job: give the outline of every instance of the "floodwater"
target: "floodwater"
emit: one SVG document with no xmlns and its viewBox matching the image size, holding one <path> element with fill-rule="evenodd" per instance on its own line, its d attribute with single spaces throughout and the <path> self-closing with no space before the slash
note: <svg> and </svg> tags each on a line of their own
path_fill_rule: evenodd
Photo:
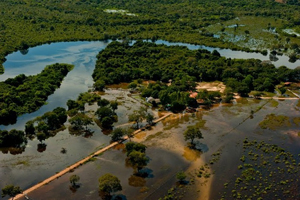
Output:
<svg viewBox="0 0 300 200">
<path fill-rule="evenodd" d="M 43 106 L 38 110 L 32 113 L 23 115 L 18 118 L 16 124 L 5 126 L 0 124 L 0 129 L 4 129 L 9 130 L 14 128 L 19 129 L 23 129 L 26 122 L 38 116 L 42 115 L 46 112 L 50 111 L 59 106 L 66 108 L 66 101 L 70 99 L 76 99 L 79 94 L 86 91 L 93 86 L 93 81 L 91 75 L 94 69 L 96 60 L 96 55 L 108 45 L 111 41 L 110 40 L 106 42 L 100 41 L 94 41 L 62 42 L 47 44 L 27 49 L 26 53 L 18 51 L 11 54 L 6 57 L 7 61 L 3 64 L 6 72 L 0 76 L 0 81 L 4 81 L 8 78 L 12 78 L 20 74 L 30 75 L 34 75 L 39 73 L 43 70 L 45 66 L 55 63 L 67 63 L 75 65 L 75 67 L 65 78 L 62 83 L 60 88 L 56 90 L 53 94 L 48 97 L 47 104 Z M 222 56 L 229 58 L 248 59 L 253 58 L 263 60 L 269 60 L 269 56 L 264 56 L 259 53 L 249 53 L 241 51 L 235 51 L 228 49 L 224 49 L 209 47 L 201 45 L 197 45 L 182 43 L 174 43 L 158 39 L 157 44 L 174 45 L 185 46 L 192 50 L 195 50 L 200 48 L 210 50 L 208 51 L 218 50 Z M 273 64 L 278 67 L 284 65 L 289 68 L 293 69 L 300 65 L 300 59 L 293 63 L 288 62 L 289 57 L 283 55 L 278 57 L 278 61 L 272 61 Z"/>
<path fill-rule="evenodd" d="M 235 178 L 238 173 L 237 164 L 243 152 L 242 143 L 245 138 L 249 138 L 249 140 L 266 141 L 268 143 L 276 144 L 297 155 L 300 143 L 300 137 L 291 134 L 299 129 L 296 125 L 289 127 L 283 127 L 276 131 L 264 130 L 260 128 L 258 124 L 270 113 L 283 114 L 292 118 L 298 116 L 298 111 L 294 109 L 298 100 L 292 100 L 280 101 L 278 106 L 275 108 L 265 100 L 258 101 L 250 98 L 248 101 L 241 101 L 230 106 L 219 105 L 209 110 L 201 110 L 193 114 L 175 114 L 159 123 L 151 130 L 146 130 L 138 134 L 132 141 L 144 143 L 147 147 L 146 153 L 150 160 L 144 171 L 148 171 L 148 176 L 143 178 L 134 175 L 134 169 L 125 163 L 126 155 L 121 144 L 119 148 L 112 149 L 81 167 L 49 184 L 30 194 L 31 199 L 40 199 L 41 195 L 45 199 L 96 199 L 100 198 L 97 190 L 99 177 L 107 172 L 116 175 L 121 181 L 123 191 L 115 193 L 115 195 L 122 194 L 124 199 L 158 199 L 164 196 L 170 188 L 179 187 L 176 178 L 176 173 L 180 171 L 186 171 L 188 183 L 184 188 L 184 192 L 180 190 L 177 194 L 190 199 L 207 199 L 200 195 L 208 194 L 209 199 L 220 199 L 220 195 L 224 191 L 223 184 Z M 183 137 L 183 133 L 187 126 L 200 124 L 204 139 L 196 140 L 196 145 L 197 149 L 190 149 Z M 211 166 L 211 176 L 208 178 L 198 178 L 195 173 L 199 168 L 210 161 L 213 153 L 219 152 L 221 153 L 219 160 L 214 162 Z M 80 186 L 75 192 L 70 190 L 69 178 L 72 174 L 76 174 L 81 177 Z M 249 118 L 251 110 L 255 110 L 262 107 L 258 112 L 254 113 L 253 118 Z M 214 189 L 209 190 L 210 187 Z"/>
<path fill-rule="evenodd" d="M 299 115 L 296 105 L 298 100 L 291 100 L 279 101 L 278 107 L 273 107 L 264 100 L 245 99 L 236 103 L 216 106 L 209 110 L 201 110 L 194 114 L 176 114 L 157 124 L 153 129 L 142 132 L 133 140 L 144 143 L 148 147 L 146 152 L 150 160 L 145 170 L 150 173 L 147 178 L 136 177 L 132 168 L 125 165 L 126 154 L 120 149 L 112 149 L 72 172 L 28 195 L 33 199 L 99 199 L 98 186 L 98 179 L 102 174 L 111 173 L 119 177 L 124 190 L 119 193 L 128 199 L 157 199 L 167 194 L 167 190 L 176 186 L 176 173 L 182 170 L 188 173 L 189 184 L 184 187 L 184 191 L 180 191 L 180 196 L 188 196 L 192 199 L 198 199 L 202 197 L 220 198 L 218 191 L 222 191 L 224 182 L 233 177 L 237 170 L 236 164 L 242 153 L 242 141 L 246 138 L 268 141 L 279 145 L 296 154 L 300 144 L 297 126 L 283 127 L 275 131 L 261 129 L 258 124 L 270 113 L 282 114 L 292 118 Z M 39 73 L 46 65 L 58 62 L 75 64 L 75 68 L 67 75 L 62 84 L 48 99 L 48 103 L 36 112 L 19 117 L 17 124 L 8 126 L 1 126 L 0 129 L 24 129 L 24 124 L 29 120 L 59 106 L 65 107 L 67 99 L 76 99 L 79 93 L 86 92 L 93 83 L 91 76 L 95 64 L 97 52 L 104 49 L 108 43 L 100 42 L 68 42 L 64 43 L 56 43 L 30 48 L 26 55 L 17 52 L 7 56 L 7 60 L 4 64 L 5 74 L 0 76 L 1 80 L 23 73 L 27 75 Z M 46 140 L 46 150 L 42 152 L 37 152 L 38 140 L 29 141 L 25 151 L 21 154 L 13 155 L 4 151 L 0 155 L 0 189 L 7 184 L 15 184 L 25 189 L 43 180 L 108 144 L 110 140 L 95 123 L 89 127 L 93 133 L 88 137 L 69 134 L 68 129 L 60 132 L 55 136 Z M 117 110 L 118 120 L 116 126 L 128 125 L 128 114 L 142 105 L 139 99 L 130 96 L 127 90 L 114 88 L 106 91 L 102 97 L 111 100 L 117 99 L 121 104 Z M 189 149 L 183 135 L 186 127 L 195 124 L 200 124 L 204 139 L 195 141 L 197 150 Z M 197 178 L 194 172 L 210 160 L 213 153 L 221 151 L 220 159 L 211 166 L 211 176 L 207 178 Z M 259 54 L 217 49 L 223 56 L 238 58 L 260 58 L 264 61 L 268 58 Z M 74 173 L 80 176 L 80 187 L 76 192 L 69 189 L 69 176 Z M 185 45 L 192 49 L 197 49 L 201 46 L 178 43 L 168 43 L 164 41 L 157 41 L 157 43 L 165 43 L 169 45 Z M 94 112 L 96 105 L 86 106 L 86 111 Z M 299 64 L 282 61 L 292 69 Z M 251 110 L 257 110 L 263 107 L 250 118 Z M 60 153 L 61 148 L 66 148 L 67 152 L 64 154 Z M 155 117 L 161 114 L 154 110 Z M 215 48 L 204 47 L 211 51 Z M 210 187 L 215 188 L 210 191 Z"/>
</svg>

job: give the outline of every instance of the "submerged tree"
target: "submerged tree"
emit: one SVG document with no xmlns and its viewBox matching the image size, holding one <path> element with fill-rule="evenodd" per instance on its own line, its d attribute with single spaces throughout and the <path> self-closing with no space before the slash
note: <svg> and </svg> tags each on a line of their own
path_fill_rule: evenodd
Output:
<svg viewBox="0 0 300 200">
<path fill-rule="evenodd" d="M 134 150 L 128 155 L 127 160 L 128 158 L 128 163 L 132 166 L 137 169 L 137 172 L 139 172 L 142 168 L 146 166 L 149 160 L 149 159 L 146 155 L 145 153 L 138 151 Z"/>
<path fill-rule="evenodd" d="M 147 112 L 147 108 L 143 107 L 142 107 L 138 110 L 133 111 L 133 113 L 128 116 L 129 122 L 134 122 L 136 123 L 136 127 L 138 130 L 139 126 L 139 122 L 140 123 L 146 118 Z"/>
<path fill-rule="evenodd" d="M 146 120 L 149 125 L 152 125 L 153 123 L 154 116 L 152 114 L 148 113 L 146 115 Z"/>
<path fill-rule="evenodd" d="M 118 107 L 118 102 L 116 101 L 111 101 L 110 104 L 110 106 L 113 111 L 114 113 L 116 109 L 117 111 Z"/>
<path fill-rule="evenodd" d="M 10 185 L 5 186 L 2 190 L 2 197 L 4 197 L 8 195 L 8 196 L 12 197 L 13 200 L 14 198 L 17 194 L 23 193 L 22 192 L 22 191 L 20 187 L 18 186 Z"/>
<path fill-rule="evenodd" d="M 121 139 L 122 139 L 123 135 L 124 137 L 125 131 L 121 128 L 117 128 L 113 130 L 111 134 L 111 137 L 112 141 L 117 141 Z"/>
<path fill-rule="evenodd" d="M 194 145 L 194 139 L 199 138 L 197 139 L 202 139 L 203 137 L 201 131 L 195 126 L 188 126 L 186 131 L 184 133 L 184 137 L 186 141 L 189 140 L 191 140 L 191 144 Z"/>
<path fill-rule="evenodd" d="M 129 143 L 126 143 L 125 147 L 127 154 L 128 157 L 129 155 L 132 151 L 138 151 L 144 153 L 145 153 L 146 149 L 146 146 L 144 144 L 132 142 L 127 142 Z"/>
<path fill-rule="evenodd" d="M 178 178 L 179 183 L 183 183 L 184 182 L 186 178 L 186 174 L 182 171 L 178 172 L 176 175 L 177 180 Z"/>
<path fill-rule="evenodd" d="M 120 181 L 117 177 L 111 174 L 107 173 L 108 174 L 105 174 L 99 178 L 99 190 L 105 194 L 105 195 L 110 196 L 112 192 L 114 192 L 121 191 L 122 189 L 122 185 L 121 187 Z"/>
<path fill-rule="evenodd" d="M 73 127 L 74 128 L 78 130 L 84 129 L 83 128 L 84 126 L 85 130 L 88 130 L 88 125 L 93 125 L 93 121 L 92 118 L 91 118 L 86 115 L 82 113 L 78 113 L 78 114 L 69 120 L 70 123 Z"/>
<path fill-rule="evenodd" d="M 77 182 L 81 179 L 80 178 L 78 175 L 74 174 L 71 176 L 70 176 L 69 180 L 72 186 L 72 187 L 76 187 L 77 186 Z"/>
</svg>

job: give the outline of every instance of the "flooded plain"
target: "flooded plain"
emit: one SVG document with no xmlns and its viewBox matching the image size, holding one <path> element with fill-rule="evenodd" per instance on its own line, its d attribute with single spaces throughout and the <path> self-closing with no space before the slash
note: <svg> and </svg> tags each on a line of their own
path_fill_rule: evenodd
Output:
<svg viewBox="0 0 300 200">
<path fill-rule="evenodd" d="M 259 124 L 269 113 L 276 113 L 288 116 L 291 122 L 293 118 L 299 116 L 296 106 L 298 100 L 279 101 L 277 107 L 273 106 L 270 100 L 243 99 L 233 104 L 219 105 L 207 110 L 200 110 L 196 113 L 174 114 L 159 123 L 150 130 L 145 130 L 131 140 L 147 145 L 146 155 L 151 159 L 148 164 L 143 170 L 148 173 L 146 177 L 141 177 L 134 175 L 134 169 L 126 163 L 126 153 L 122 144 L 115 148 L 110 150 L 71 172 L 28 195 L 31 199 L 101 199 L 98 189 L 98 178 L 107 172 L 116 175 L 121 181 L 123 190 L 115 194 L 124 199 L 158 199 L 173 192 L 179 199 L 213 199 L 220 199 L 223 192 L 229 190 L 224 188 L 224 184 L 236 178 L 239 174 L 238 166 L 244 151 L 242 142 L 247 138 L 258 142 L 262 141 L 280 146 L 295 155 L 299 154 L 300 137 L 294 133 L 299 130 L 298 125 L 284 126 L 275 131 L 262 129 Z M 196 149 L 188 148 L 188 142 L 184 140 L 183 133 L 187 126 L 198 124 L 205 139 L 196 140 Z M 70 189 L 69 178 L 73 173 L 80 176 L 80 187 L 75 190 Z M 176 174 L 180 171 L 185 171 L 188 177 L 186 185 L 179 185 L 176 179 Z M 199 177 L 199 169 L 204 166 L 205 176 Z M 251 109 L 256 111 L 251 117 Z M 69 150 L 64 156 L 70 156 Z M 113 90 L 117 94 L 119 90 Z M 96 139 L 93 134 L 92 139 Z M 108 92 L 107 97 L 111 95 Z"/>
<path fill-rule="evenodd" d="M 299 127 L 294 119 L 299 116 L 298 100 L 258 100 L 249 98 L 237 99 L 233 104 L 218 104 L 209 109 L 200 109 L 195 113 L 185 113 L 175 114 L 158 123 L 150 130 L 145 130 L 131 140 L 147 145 L 146 155 L 151 159 L 143 171 L 147 172 L 147 177 L 139 177 L 134 174 L 134 169 L 126 164 L 126 155 L 123 144 L 108 151 L 69 173 L 31 193 L 27 195 L 33 199 L 100 199 L 101 195 L 98 191 L 98 178 L 105 173 L 111 173 L 117 176 L 121 181 L 123 190 L 117 194 L 124 199 L 158 199 L 167 195 L 173 195 L 180 199 L 221 199 L 224 192 L 232 190 L 224 188 L 224 184 L 236 178 L 240 173 L 238 167 L 240 159 L 244 152 L 243 143 L 245 139 L 261 141 L 277 145 L 297 156 L 299 152 L 300 139 L 298 135 Z M 26 189 L 41 181 L 110 143 L 110 137 L 96 124 L 89 126 L 92 134 L 87 136 L 70 134 L 67 128 L 45 141 L 47 145 L 45 151 L 38 151 L 38 143 L 36 139 L 29 141 L 24 152 L 15 155 L 14 149 L 1 149 L 0 156 L 0 189 L 7 184 L 14 184 Z M 75 64 L 75 69 L 65 78 L 60 89 L 48 98 L 48 103 L 36 112 L 19 117 L 16 125 L 1 126 L 1 129 L 24 129 L 24 124 L 31 119 L 53 109 L 58 106 L 66 107 L 65 103 L 69 99 L 76 99 L 79 93 L 87 91 L 93 83 L 91 76 L 95 63 L 95 57 L 98 51 L 104 48 L 107 44 L 100 42 L 83 42 L 77 43 L 54 44 L 42 46 L 37 50 L 31 48 L 25 57 L 19 53 L 7 57 L 5 74 L 1 76 L 2 80 L 22 73 L 33 74 L 39 73 L 45 65 L 55 62 L 66 62 Z M 117 100 L 120 104 L 117 110 L 118 120 L 114 127 L 131 126 L 128 122 L 128 115 L 145 103 L 142 100 L 125 89 L 115 87 L 105 91 L 101 97 L 111 100 Z M 264 129 L 259 125 L 269 114 L 283 115 L 288 117 L 291 126 L 279 126 L 276 130 Z M 187 127 L 195 124 L 200 127 L 204 138 L 196 141 L 196 149 L 188 148 L 188 142 L 184 140 L 183 133 Z M 80 187 L 75 190 L 70 187 L 69 178 L 73 173 L 80 176 Z M 182 185 L 177 183 L 176 174 L 180 171 L 185 171 L 187 175 L 186 183 Z M 86 111 L 92 115 L 97 105 L 86 105 Z M 51 50 L 51 45 L 58 45 L 51 56 L 47 57 L 46 52 Z M 153 114 L 158 117 L 164 114 L 154 109 Z M 61 153 L 62 148 L 66 148 L 66 153 Z M 295 160 L 299 164 L 299 157 Z M 22 62 L 28 64 L 23 66 Z"/>
</svg>

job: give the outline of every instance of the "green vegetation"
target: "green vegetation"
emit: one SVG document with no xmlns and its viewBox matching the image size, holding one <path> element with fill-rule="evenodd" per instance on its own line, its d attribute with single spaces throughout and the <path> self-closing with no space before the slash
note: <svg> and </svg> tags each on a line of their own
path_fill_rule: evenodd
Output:
<svg viewBox="0 0 300 200">
<path fill-rule="evenodd" d="M 113 42 L 108 45 L 106 49 L 100 52 L 97 57 L 98 58 L 93 75 L 94 81 L 101 80 L 108 84 L 117 84 L 121 82 L 127 82 L 137 86 L 136 79 L 154 80 L 156 83 L 149 83 L 147 87 L 141 85 L 139 88 L 142 97 L 148 97 L 159 98 L 161 103 L 164 105 L 170 104 L 169 109 L 175 112 L 183 110 L 186 106 L 197 107 L 196 99 L 201 99 L 204 104 L 210 105 L 212 102 L 221 97 L 221 93 L 202 91 L 195 99 L 190 97 L 188 91 L 195 91 L 196 81 L 221 81 L 225 83 L 228 88 L 223 97 L 226 103 L 232 99 L 232 92 L 237 92 L 246 97 L 251 90 L 270 92 L 274 92 L 275 86 L 281 82 L 298 80 L 300 72 L 298 68 L 293 70 L 283 66 L 277 68 L 273 65 L 258 60 L 252 59 L 245 60 L 241 59 L 228 59 L 221 57 L 217 51 L 210 52 L 206 50 L 189 50 L 185 47 L 173 46 L 157 45 L 153 43 L 138 41 L 131 46 L 126 43 Z"/>
<path fill-rule="evenodd" d="M 100 107 L 96 112 L 95 114 L 97 115 L 102 127 L 107 129 L 111 129 L 113 125 L 113 123 L 117 121 L 117 117 L 116 113 L 109 107 L 105 106 L 104 107 Z"/>
<path fill-rule="evenodd" d="M 99 95 L 95 93 L 85 92 L 86 93 L 81 93 L 78 97 L 76 101 L 74 100 L 69 100 L 67 101 L 68 111 L 68 115 L 72 117 L 70 121 L 74 129 L 75 130 L 79 130 L 83 128 L 82 126 L 85 126 L 86 131 L 88 130 L 87 126 L 93 124 L 90 117 L 89 117 L 82 113 L 79 113 L 79 111 L 82 112 L 85 110 L 85 105 L 87 102 L 90 106 L 91 105 L 96 102 L 99 107 L 95 113 L 95 114 L 98 118 L 99 119 L 95 122 L 100 126 L 103 128 L 107 129 L 111 129 L 113 125 L 113 123 L 117 121 L 118 119 L 117 115 L 116 115 L 115 111 L 118 107 L 118 103 L 116 100 L 111 102 L 105 99 L 101 99 Z"/>
<path fill-rule="evenodd" d="M 82 113 L 77 113 L 75 116 L 68 120 L 70 121 L 71 126 L 69 130 L 78 131 L 79 133 L 84 132 L 89 132 L 88 125 L 93 125 L 93 119 L 86 115 Z"/>
<path fill-rule="evenodd" d="M 284 47 L 285 43 L 292 44 L 299 44 L 299 40 L 292 34 L 288 34 L 280 30 L 284 28 L 294 28 L 299 31 L 299 24 L 298 1 L 291 0 L 284 4 L 277 3 L 273 1 L 265 1 L 255 0 L 250 3 L 246 0 L 226 1 L 208 0 L 198 1 L 194 0 L 186 2 L 181 0 L 167 1 L 142 1 L 135 0 L 128 2 L 121 2 L 113 0 L 84 0 L 65 1 L 58 4 L 56 0 L 42 1 L 35 1 L 7 0 L 0 2 L 1 12 L 0 14 L 1 18 L 0 29 L 1 33 L 0 44 L 0 61 L 5 61 L 5 55 L 18 49 L 24 51 L 30 47 L 45 43 L 57 41 L 92 40 L 123 39 L 151 39 L 153 40 L 162 39 L 170 41 L 178 41 L 190 43 L 204 44 L 210 46 L 217 46 L 222 48 L 243 49 L 250 51 L 250 48 L 242 46 L 234 41 L 226 40 L 220 38 L 214 37 L 214 31 L 209 28 L 210 25 L 221 24 L 213 27 L 228 33 L 227 25 L 232 25 L 234 19 L 238 18 L 244 21 L 240 22 L 246 24 L 247 21 L 254 22 L 262 22 L 259 27 L 266 29 L 276 26 L 279 30 L 280 36 L 270 35 L 276 43 Z M 258 33 L 247 27 L 239 26 L 238 33 L 244 33 L 249 37 L 255 37 L 263 33 L 262 28 Z M 0 62 L 0 72 L 3 72 L 3 67 Z M 108 9 L 114 9 L 116 12 L 108 12 Z M 259 18 L 259 20 L 252 20 L 253 16 Z M 124 9 L 128 12 L 117 12 Z"/>
<path fill-rule="evenodd" d="M 8 196 L 12 197 L 13 200 L 14 198 L 17 194 L 23 193 L 22 192 L 22 191 L 20 187 L 18 186 L 10 185 L 5 186 L 2 190 L 2 197 L 4 197 L 8 195 Z"/>
<path fill-rule="evenodd" d="M 228 8 L 209 1 L 199 2 L 194 1 L 190 3 L 176 0 L 170 4 L 169 2 L 146 2 L 133 1 L 129 3 L 117 2 L 113 0 L 107 1 L 97 1 L 93 0 L 83 1 L 78 0 L 74 1 L 67 1 L 59 4 L 55 1 L 15 1 L 9 0 L 0 2 L 2 23 L 0 24 L 0 28 L 2 36 L 0 42 L 0 60 L 4 61 L 7 54 L 17 49 L 25 50 L 32 46 L 48 42 L 59 41 L 90 40 L 116 38 L 149 38 L 156 39 L 160 38 L 168 40 L 178 41 L 195 42 L 218 45 L 223 47 L 230 46 L 235 47 L 234 44 L 224 44 L 216 39 L 203 35 L 199 34 L 199 28 L 209 25 L 209 23 L 218 20 L 226 21 L 233 18 L 235 14 Z M 104 10 L 114 8 L 127 10 L 137 15 L 125 15 L 121 13 L 109 13 Z M 293 7 L 287 7 L 288 12 L 291 17 L 293 14 Z M 260 8 L 262 3 L 257 2 L 252 7 Z M 275 7 L 281 12 L 282 6 L 279 5 Z M 273 9 L 271 15 L 275 15 Z"/>
<path fill-rule="evenodd" d="M 144 153 L 145 153 L 146 149 L 146 146 L 140 143 L 131 142 L 127 142 L 129 143 L 126 143 L 125 147 L 127 154 L 128 157 L 129 155 L 132 151 L 138 151 Z"/>
<path fill-rule="evenodd" d="M 280 115 L 270 114 L 268 115 L 267 115 L 263 121 L 259 123 L 259 126 L 264 129 L 268 129 L 267 128 L 272 130 L 276 130 L 281 127 L 287 127 L 291 126 L 291 124 L 288 117 L 286 116 Z"/>
<path fill-rule="evenodd" d="M 181 171 L 177 173 L 176 176 L 176 177 L 179 182 L 180 183 L 184 183 L 187 176 L 186 175 L 183 171 Z"/>
<path fill-rule="evenodd" d="M 117 177 L 113 175 L 108 173 L 103 175 L 99 178 L 99 190 L 104 193 L 104 196 L 110 196 L 112 192 L 115 192 L 123 190 L 122 189 L 122 185 L 121 187 L 120 181 Z"/>
<path fill-rule="evenodd" d="M 71 182 L 72 187 L 76 187 L 77 186 L 77 182 L 81 179 L 80 178 L 78 175 L 74 174 L 69 177 L 70 184 Z"/>
<path fill-rule="evenodd" d="M 128 116 L 129 123 L 130 122 L 134 122 L 136 123 L 136 127 L 138 130 L 139 126 L 139 122 L 140 123 L 145 119 L 146 119 L 148 113 L 147 112 L 147 108 L 143 107 L 139 107 L 141 108 L 138 110 L 134 110 L 133 113 Z"/>
<path fill-rule="evenodd" d="M 24 131 L 16 130 L 14 129 L 9 131 L 5 130 L 0 130 L 0 147 L 8 147 L 21 148 L 25 148 L 25 147 L 27 143 L 27 139 L 25 134 Z"/>
<path fill-rule="evenodd" d="M 187 140 L 191 140 L 191 144 L 193 147 L 194 143 L 194 139 L 201 139 L 203 138 L 202 134 L 200 130 L 197 126 L 188 126 L 186 131 L 184 133 L 184 138 L 187 142 Z"/>
<path fill-rule="evenodd" d="M 79 111 L 84 111 L 85 107 L 86 102 L 87 103 L 90 105 L 101 100 L 101 97 L 94 93 L 86 92 L 79 94 L 79 95 L 76 101 L 71 99 L 67 101 L 68 111 L 68 115 L 72 117 L 72 116 L 76 115 Z"/>
<path fill-rule="evenodd" d="M 27 122 L 25 126 L 25 130 L 26 134 L 30 137 L 36 135 L 37 139 L 42 143 L 42 141 L 52 136 L 53 136 L 59 131 L 64 128 L 64 124 L 67 120 L 67 114 L 66 109 L 59 107 L 57 109 L 56 107 L 53 111 L 47 112 L 42 116 L 38 117 L 37 117 L 33 120 Z"/>
<path fill-rule="evenodd" d="M 117 128 L 113 130 L 111 134 L 111 137 L 112 141 L 118 141 L 123 138 L 123 137 L 126 133 L 125 134 L 125 129 L 119 128 Z"/>
<path fill-rule="evenodd" d="M 140 176 L 144 175 L 140 173 L 140 170 L 144 167 L 146 166 L 150 159 L 146 156 L 145 152 L 146 150 L 146 146 L 140 143 L 128 142 L 125 147 L 127 154 L 126 162 L 135 169 L 137 170 L 136 176 L 137 175 L 142 175 Z"/>
<path fill-rule="evenodd" d="M 0 89 L 1 87 L 0 96 L 0 124 L 6 124 L 15 123 L 17 116 L 21 115 L 25 113 L 30 113 L 35 111 L 44 105 L 49 95 L 53 93 L 55 89 L 59 87 L 63 79 L 68 73 L 69 71 L 73 69 L 73 65 L 63 64 L 58 64 L 47 66 L 40 74 L 32 76 L 26 76 L 23 74 L 19 75 L 14 78 L 10 78 L 3 82 L 0 82 Z"/>
<path fill-rule="evenodd" d="M 222 199 L 274 199 L 272 198 L 281 199 L 295 199 L 299 197 L 299 189 L 298 191 L 299 180 L 295 177 L 298 177 L 300 171 L 298 159 L 294 157 L 292 153 L 286 151 L 281 147 L 263 142 L 250 141 L 245 138 L 243 145 L 244 152 L 240 163 L 237 163 L 240 172 L 236 179 L 225 184 L 225 188 L 222 194 Z"/>
</svg>

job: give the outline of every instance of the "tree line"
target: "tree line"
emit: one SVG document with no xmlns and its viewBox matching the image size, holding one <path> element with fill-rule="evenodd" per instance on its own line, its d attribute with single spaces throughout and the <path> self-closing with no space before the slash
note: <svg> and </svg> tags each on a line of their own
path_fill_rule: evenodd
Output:
<svg viewBox="0 0 300 200">
<path fill-rule="evenodd" d="M 15 122 L 17 117 L 25 113 L 30 113 L 35 111 L 44 105 L 49 95 L 53 93 L 57 88 L 59 88 L 63 78 L 67 75 L 69 71 L 73 69 L 73 65 L 65 64 L 59 64 L 57 63 L 52 65 L 46 66 L 44 70 L 39 74 L 30 76 L 26 76 L 22 73 L 14 78 L 10 78 L 0 83 L 0 124 L 10 124 Z"/>
<path fill-rule="evenodd" d="M 284 66 L 277 68 L 272 64 L 256 59 L 234 59 L 222 57 L 215 49 L 212 53 L 204 49 L 193 50 L 180 46 L 173 46 L 159 45 L 149 42 L 138 41 L 132 46 L 125 42 L 113 42 L 108 45 L 106 49 L 100 52 L 97 56 L 96 66 L 92 76 L 93 76 L 96 85 L 100 83 L 103 85 L 116 84 L 122 82 L 126 82 L 130 83 L 129 87 L 135 88 L 139 84 L 135 81 L 140 79 L 157 81 L 154 83 L 150 83 L 147 87 L 143 86 L 139 88 L 143 97 L 150 97 L 159 98 L 163 105 L 172 104 L 173 110 L 181 110 L 187 105 L 195 105 L 195 100 L 189 97 L 188 91 L 195 91 L 196 82 L 207 81 L 223 81 L 231 91 L 246 96 L 251 90 L 273 92 L 276 85 L 281 82 L 290 81 L 296 81 L 300 79 L 300 68 L 290 69 Z M 201 94 L 204 99 L 213 99 L 220 96 L 220 94 L 205 92 Z"/>
<path fill-rule="evenodd" d="M 213 24 L 230 20 L 242 16 L 256 16 L 271 17 L 285 20 L 286 27 L 292 27 L 299 24 L 298 7 L 299 2 L 294 0 L 290 0 L 285 4 L 276 3 L 274 0 L 267 1 L 255 0 L 250 3 L 246 0 L 222 1 L 212 0 L 195 1 L 197 0 L 185 1 L 180 0 L 168 1 L 144 1 L 134 0 L 129 2 L 112 0 L 84 0 L 65 1 L 58 4 L 56 0 L 42 1 L 35 1 L 7 0 L 0 2 L 0 6 L 1 10 L 0 15 L 1 18 L 0 29 L 1 36 L 0 41 L 0 73 L 4 71 L 2 64 L 5 60 L 6 55 L 16 50 L 24 50 L 37 45 L 57 41 L 94 40 L 119 39 L 151 39 L 153 40 L 162 39 L 170 41 L 177 41 L 215 46 L 223 48 L 240 49 L 251 51 L 252 50 L 239 47 L 231 42 L 224 42 L 210 34 L 199 34 L 199 30 Z M 127 10 L 135 15 L 129 15 L 118 13 L 109 13 L 104 10 L 113 8 Z"/>
</svg>

